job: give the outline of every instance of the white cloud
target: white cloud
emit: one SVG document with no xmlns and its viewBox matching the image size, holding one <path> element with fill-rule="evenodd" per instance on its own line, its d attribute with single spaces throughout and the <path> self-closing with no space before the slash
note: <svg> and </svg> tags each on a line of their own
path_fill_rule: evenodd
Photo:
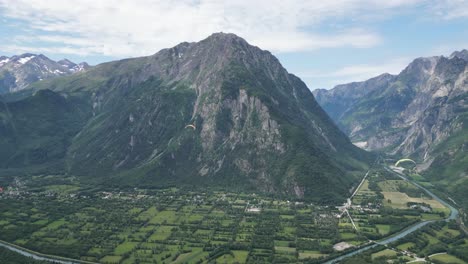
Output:
<svg viewBox="0 0 468 264">
<path fill-rule="evenodd" d="M 2 52 L 7 52 L 12 54 L 33 53 L 56 54 L 67 54 L 72 55 L 85 56 L 96 52 L 94 49 L 92 50 L 86 47 L 81 47 L 59 46 L 51 47 L 47 46 L 43 47 L 41 46 L 37 46 L 15 45 L 16 44 L 10 45 L 0 45 Z"/>
<path fill-rule="evenodd" d="M 328 88 L 333 88 L 335 85 L 347 83 L 360 81 L 364 81 L 382 74 L 384 73 L 397 74 L 401 72 L 413 59 L 404 57 L 377 64 L 358 64 L 346 66 L 331 72 L 321 72 L 317 71 L 307 72 L 303 72 L 298 74 L 299 77 L 307 79 L 325 79 L 327 83 L 332 84 Z"/>
<path fill-rule="evenodd" d="M 433 4 L 432 9 L 434 13 L 437 17 L 441 17 L 445 19 L 452 19 L 467 18 L 468 16 L 468 1 L 466 0 L 440 0 L 438 1 L 437 1 Z"/>
<path fill-rule="evenodd" d="M 116 2 L 112 0 L 76 0 L 72 2 L 60 0 L 0 0 L 0 13 L 5 17 L 24 21 L 38 36 L 28 36 L 31 46 L 24 42 L 19 45 L 32 50 L 37 42 L 45 43 L 41 48 L 35 48 L 67 53 L 76 50 L 76 54 L 96 54 L 119 57 L 147 55 L 183 41 L 197 41 L 215 32 L 232 32 L 263 48 L 279 52 L 303 51 L 323 48 L 348 46 L 358 48 L 365 48 L 377 45 L 383 40 L 377 33 L 361 28 L 351 27 L 325 33 L 314 30 L 330 21 L 336 22 L 358 18 L 362 15 L 389 11 L 417 3 L 420 0 L 397 0 L 391 1 L 369 0 L 330 0 L 326 1 L 278 0 L 239 0 L 235 1 L 223 0 L 184 0 L 180 1 L 124 0 Z M 1 50 L 6 48 L 0 44 Z"/>
<path fill-rule="evenodd" d="M 331 35 L 318 35 L 299 32 L 276 32 L 275 34 L 257 37 L 253 37 L 251 42 L 260 46 L 265 49 L 273 51 L 282 52 L 304 51 L 325 48 L 333 48 L 347 46 L 359 48 L 365 48 L 374 46 L 380 43 L 381 39 L 378 35 L 364 31 L 364 30 L 353 29 L 341 32 L 337 32 Z"/>
<path fill-rule="evenodd" d="M 412 59 L 404 58 L 396 59 L 386 62 L 373 65 L 366 64 L 347 66 L 340 69 L 336 71 L 331 74 L 332 76 L 341 77 L 347 77 L 352 78 L 356 80 L 366 80 L 370 78 L 374 77 L 383 73 L 398 74 L 410 63 Z"/>
</svg>

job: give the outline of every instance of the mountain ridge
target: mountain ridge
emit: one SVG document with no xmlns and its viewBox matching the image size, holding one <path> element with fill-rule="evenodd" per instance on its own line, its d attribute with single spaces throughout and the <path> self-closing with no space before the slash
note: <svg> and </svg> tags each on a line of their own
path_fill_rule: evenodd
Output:
<svg viewBox="0 0 468 264">
<path fill-rule="evenodd" d="M 85 71 L 91 67 L 85 62 L 76 64 L 66 59 L 56 62 L 41 54 L 23 53 L 25 54 L 10 56 L 12 57 L 2 56 L 0 58 L 0 93 L 17 92 L 28 88 L 28 86 L 35 82 L 60 76 L 64 76 Z"/>
<path fill-rule="evenodd" d="M 468 204 L 464 198 L 466 194 L 468 169 L 467 165 L 468 133 L 468 63 L 467 50 L 453 52 L 449 57 L 439 56 L 415 59 L 402 72 L 383 81 L 377 77 L 363 82 L 340 85 L 331 90 L 314 90 L 317 100 L 337 124 L 351 139 L 355 144 L 368 150 L 380 151 L 397 158 L 410 157 L 418 163 L 417 170 L 425 176 L 426 180 L 448 193 L 461 204 L 468 208 Z"/>
<path fill-rule="evenodd" d="M 116 185 L 133 186 L 156 186 L 176 184 L 227 186 L 239 186 L 258 191 L 287 195 L 317 201 L 342 201 L 373 156 L 353 146 L 346 137 L 333 123 L 317 103 L 307 86 L 297 77 L 288 73 L 271 53 L 250 45 L 243 39 L 233 34 L 216 33 L 197 43 L 182 43 L 172 48 L 162 50 L 150 56 L 100 64 L 81 74 L 47 80 L 33 84 L 30 89 L 37 91 L 49 89 L 68 98 L 78 98 L 87 104 L 88 120 L 76 135 L 68 139 L 70 143 L 63 158 L 66 172 L 86 178 L 104 178 Z"/>
<path fill-rule="evenodd" d="M 361 123 L 351 124 L 350 114 L 356 113 L 358 107 L 364 107 L 363 103 L 375 98 L 380 100 L 381 106 L 386 107 L 384 98 L 380 95 L 392 95 L 400 98 L 400 106 L 394 99 L 394 107 L 388 106 L 388 113 L 393 113 L 397 115 L 393 121 L 393 126 L 403 128 L 411 125 L 420 117 L 414 114 L 418 111 L 427 109 L 438 100 L 446 96 L 457 96 L 466 93 L 466 87 L 463 83 L 465 76 L 467 62 L 458 56 L 453 55 L 449 57 L 438 56 L 425 58 L 418 58 L 411 62 L 399 75 L 381 75 L 362 82 L 339 85 L 330 90 L 315 90 L 314 94 L 319 102 L 336 122 L 351 138 L 354 143 L 366 138 L 364 128 Z M 386 143 L 379 140 L 367 142 L 367 150 L 377 150 L 392 146 L 396 141 Z M 392 154 L 400 152 L 404 155 L 412 154 L 415 150 L 405 149 L 401 146 L 393 146 Z M 456 84 L 456 77 L 462 78 Z M 449 87 L 445 84 L 450 84 L 456 87 Z M 373 125 L 367 125 L 368 129 Z M 364 98 L 366 96 L 371 98 Z"/>
</svg>

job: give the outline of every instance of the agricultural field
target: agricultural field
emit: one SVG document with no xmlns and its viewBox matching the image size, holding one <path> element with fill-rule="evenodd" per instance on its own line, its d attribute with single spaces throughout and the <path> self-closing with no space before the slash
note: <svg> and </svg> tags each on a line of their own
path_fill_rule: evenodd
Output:
<svg viewBox="0 0 468 264">
<path fill-rule="evenodd" d="M 439 220 L 444 218 L 449 214 L 449 210 L 436 200 L 429 197 L 426 193 L 410 183 L 394 176 L 394 175 L 384 170 L 375 170 L 369 174 L 368 178 L 364 182 L 352 200 L 352 205 L 348 210 L 356 226 L 355 230 L 359 235 L 369 239 L 377 240 L 397 232 L 416 222 L 428 220 Z M 346 226 L 345 222 L 340 226 Z"/>
<path fill-rule="evenodd" d="M 342 262 L 343 264 L 352 263 L 433 263 L 440 264 L 459 263 L 461 264 L 468 263 L 468 239 L 465 233 L 459 229 L 458 225 L 453 221 L 450 222 L 440 221 L 428 225 L 417 231 L 413 234 L 389 245 L 385 246 L 378 246 L 377 248 L 369 250 L 347 259 Z"/>
<path fill-rule="evenodd" d="M 430 219 L 442 219 L 445 215 L 445 208 L 419 193 L 406 183 L 380 171 L 373 171 L 361 186 L 348 209 L 349 215 L 339 207 L 313 205 L 302 201 L 290 201 L 249 193 L 234 193 L 215 190 L 202 191 L 172 188 L 154 189 L 105 190 L 89 187 L 83 188 L 71 178 L 66 180 L 47 176 L 44 184 L 38 177 L 28 182 L 15 181 L 0 197 L 0 239 L 34 251 L 93 262 L 108 263 L 293 263 L 301 262 L 319 263 L 366 244 L 371 240 L 383 238 L 419 221 Z M 415 248 L 419 243 L 412 241 L 407 241 L 386 251 L 372 253 L 370 259 L 401 258 L 400 252 Z M 390 203 L 385 196 L 385 192 L 399 193 L 422 201 L 396 199 Z M 441 237 L 424 235 L 429 243 L 440 243 Z M 443 229 L 445 233 L 456 237 L 461 233 L 452 229 Z M 420 206 L 427 207 L 431 210 L 423 210 Z"/>
<path fill-rule="evenodd" d="M 465 233 L 459 229 L 458 225 L 453 221 L 448 222 L 440 221 L 431 224 L 415 232 L 414 235 L 401 239 L 401 240 L 390 245 L 392 247 L 406 255 L 415 257 L 416 258 L 427 258 L 437 263 L 468 263 L 468 239 Z"/>
<path fill-rule="evenodd" d="M 444 220 L 451 211 L 422 190 L 412 184 L 385 171 L 374 171 L 369 176 L 353 198 L 352 205 L 349 211 L 354 220 L 359 234 L 369 238 L 377 240 L 403 229 L 411 224 L 422 221 Z M 468 263 L 468 240 L 466 235 L 454 220 L 449 222 L 443 221 L 431 222 L 426 226 L 406 237 L 386 246 L 380 246 L 347 259 L 342 263 L 425 263 L 429 260 L 433 263 Z M 410 175 L 411 178 L 415 178 L 419 175 Z"/>
<path fill-rule="evenodd" d="M 17 183 L 0 196 L 0 239 L 37 252 L 101 263 L 255 263 L 319 261 L 342 253 L 333 249 L 334 244 L 346 240 L 354 246 L 366 242 L 365 238 L 354 233 L 345 220 L 337 217 L 339 211 L 333 207 L 325 207 L 297 201 L 288 201 L 252 194 L 207 191 L 183 190 L 174 188 L 155 190 L 141 190 L 135 189 L 118 191 L 80 188 L 72 181 L 42 186 L 38 180 L 32 182 Z M 54 181 L 49 176 L 47 182 Z"/>
<path fill-rule="evenodd" d="M 446 253 L 439 253 L 429 257 L 429 259 L 432 261 L 436 261 L 439 263 L 447 263 L 460 264 L 464 264 L 468 262 L 463 261 L 463 260 L 456 257 L 448 254 Z"/>
</svg>

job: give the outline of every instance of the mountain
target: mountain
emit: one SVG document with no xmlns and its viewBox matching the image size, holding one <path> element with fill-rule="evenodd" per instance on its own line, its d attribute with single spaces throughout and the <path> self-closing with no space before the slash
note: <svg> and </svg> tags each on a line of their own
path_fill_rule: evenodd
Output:
<svg viewBox="0 0 468 264">
<path fill-rule="evenodd" d="M 67 59 L 63 59 L 59 61 L 57 61 L 57 63 L 66 68 L 71 72 L 73 73 L 75 72 L 79 72 L 84 71 L 90 68 L 89 64 L 85 62 L 82 62 L 77 64 Z"/>
<path fill-rule="evenodd" d="M 416 59 L 398 75 L 384 74 L 366 81 L 340 85 L 330 90 L 321 89 L 313 91 L 317 101 L 350 138 L 355 143 L 369 150 L 385 150 L 390 153 L 424 159 L 433 146 L 462 129 L 465 120 L 467 84 L 467 64 L 466 55 L 468 51 L 459 52 L 455 52 L 448 58 L 442 56 Z"/>
<path fill-rule="evenodd" d="M 55 77 L 69 75 L 73 73 L 85 71 L 91 67 L 85 62 L 78 64 L 76 64 L 66 59 L 56 62 L 41 54 L 39 55 L 27 53 L 25 54 L 10 57 L 2 56 L 0 58 L 0 94 L 3 93 L 19 91 L 28 87 L 32 83 L 38 81 Z"/>
<path fill-rule="evenodd" d="M 348 84 L 338 85 L 334 88 L 330 90 L 324 89 L 318 89 L 313 91 L 315 98 L 332 119 L 336 122 L 339 127 L 348 134 L 351 132 L 344 120 L 344 115 L 352 112 L 353 107 L 368 96 L 369 94 L 374 93 L 378 94 L 387 88 L 391 82 L 395 81 L 395 76 L 386 73 L 364 82 L 356 82 Z"/>
<path fill-rule="evenodd" d="M 466 61 L 468 61 L 468 50 L 464 49 L 461 51 L 456 51 L 451 54 L 450 57 L 451 58 L 457 57 Z"/>
<path fill-rule="evenodd" d="M 340 85 L 330 90 L 318 90 L 314 91 L 317 101 L 338 125 L 351 139 L 356 145 L 369 150 L 383 151 L 389 154 L 399 157 L 410 157 L 416 160 L 421 164 L 418 169 L 424 172 L 425 176 L 434 183 L 438 184 L 465 202 L 464 196 L 468 187 L 468 154 L 468 101 L 468 50 L 454 52 L 450 57 L 440 56 L 414 59 L 399 75 L 384 74 L 366 81 Z"/>
<path fill-rule="evenodd" d="M 105 63 L 94 67 L 83 73 L 34 83 L 31 87 L 36 94 L 23 99 L 4 97 L 4 103 L 9 110 L 2 113 L 9 118 L 2 123 L 15 125 L 17 131 L 28 131 L 29 122 L 17 123 L 32 118 L 37 112 L 26 112 L 27 106 L 14 107 L 15 104 L 39 104 L 43 107 L 63 109 L 58 117 L 53 117 L 43 110 L 36 122 L 49 122 L 42 132 L 30 131 L 42 135 L 32 142 L 19 143 L 24 147 L 10 150 L 18 157 L 3 165 L 5 170 L 12 170 L 16 167 L 43 168 L 47 161 L 26 159 L 38 151 L 63 163 L 64 172 L 86 179 L 104 179 L 107 185 L 154 187 L 177 185 L 218 186 L 293 196 L 319 202 L 338 202 L 345 198 L 373 156 L 354 146 L 334 124 L 316 102 L 311 92 L 299 78 L 287 72 L 271 53 L 250 45 L 244 39 L 232 34 L 217 33 L 197 43 L 182 43 L 172 48 L 162 50 L 151 56 Z M 61 138 L 53 131 L 55 126 L 66 129 Z M 25 135 L 11 138 L 21 140 Z M 60 141 L 61 145 L 48 142 Z"/>
<path fill-rule="evenodd" d="M 89 115 L 86 111 L 87 107 L 85 101 L 75 97 L 66 97 L 48 90 L 42 90 L 37 92 L 33 95 L 18 101 L 8 101 L 4 98 L 0 97 L 0 146 L 0 168 L 14 168 L 19 169 L 25 166 L 34 167 L 34 166 L 53 167 L 60 164 L 64 156 L 73 136 L 77 134 L 84 125 Z"/>
</svg>

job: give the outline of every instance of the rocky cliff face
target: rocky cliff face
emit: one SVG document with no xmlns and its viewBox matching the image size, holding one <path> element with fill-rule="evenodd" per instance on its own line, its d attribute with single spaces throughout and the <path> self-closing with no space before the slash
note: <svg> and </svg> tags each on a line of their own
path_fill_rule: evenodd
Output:
<svg viewBox="0 0 468 264">
<path fill-rule="evenodd" d="M 318 89 L 313 91 L 315 98 L 328 114 L 337 124 L 341 129 L 349 134 L 348 127 L 342 126 L 342 123 L 336 121 L 340 121 L 346 117 L 346 115 L 350 113 L 355 105 L 372 93 L 377 93 L 382 92 L 395 80 L 395 76 L 388 74 L 383 74 L 364 82 L 356 82 L 348 84 L 339 85 L 330 90 L 322 89 Z"/>
<path fill-rule="evenodd" d="M 464 51 L 456 52 L 448 58 L 442 57 L 419 58 L 415 60 L 397 76 L 383 75 L 364 82 L 341 85 L 331 90 L 318 90 L 314 92 L 318 101 L 336 122 L 350 137 L 354 143 L 368 150 L 384 150 L 392 154 L 407 156 L 412 156 L 421 160 L 428 161 L 433 158 L 430 154 L 438 144 L 446 140 L 452 135 L 458 133 L 466 127 L 466 112 L 467 108 L 466 95 L 468 90 L 467 77 L 468 70 L 466 56 L 468 52 Z"/>
<path fill-rule="evenodd" d="M 244 40 L 232 34 L 217 33 L 198 43 L 182 43 L 172 48 L 163 50 L 152 56 L 125 60 L 99 65 L 82 74 L 35 84 L 32 89 L 48 88 L 71 97 L 88 98 L 90 118 L 71 142 L 64 157 L 69 173 L 91 177 L 109 177 L 113 184 L 152 186 L 176 184 L 189 184 L 239 187 L 320 201 L 337 201 L 345 197 L 357 176 L 371 157 L 351 144 L 344 134 L 338 129 L 315 101 L 313 95 L 301 80 L 286 71 L 272 54 L 250 45 Z"/>
<path fill-rule="evenodd" d="M 468 60 L 468 50 L 464 49 L 460 51 L 456 51 L 451 54 L 449 58 L 452 58 L 457 57 L 466 61 Z"/>
<path fill-rule="evenodd" d="M 41 54 L 39 55 L 27 53 L 25 54 L 10 57 L 2 56 L 0 58 L 0 94 L 3 93 L 19 91 L 27 88 L 30 84 L 38 81 L 55 77 L 69 75 L 73 73 L 85 71 L 91 67 L 85 62 L 77 64 L 65 59 L 61 61 L 57 62 L 54 61 Z"/>
<path fill-rule="evenodd" d="M 336 122 L 350 137 L 355 144 L 366 149 L 382 151 L 400 158 L 409 156 L 418 162 L 417 169 L 434 185 L 443 190 L 461 206 L 466 210 L 468 206 L 466 195 L 468 184 L 468 151 L 468 50 L 454 52 L 449 58 L 442 56 L 416 59 L 397 76 L 383 75 L 364 82 L 341 85 L 331 90 L 318 90 L 314 92 L 318 101 Z"/>
</svg>

